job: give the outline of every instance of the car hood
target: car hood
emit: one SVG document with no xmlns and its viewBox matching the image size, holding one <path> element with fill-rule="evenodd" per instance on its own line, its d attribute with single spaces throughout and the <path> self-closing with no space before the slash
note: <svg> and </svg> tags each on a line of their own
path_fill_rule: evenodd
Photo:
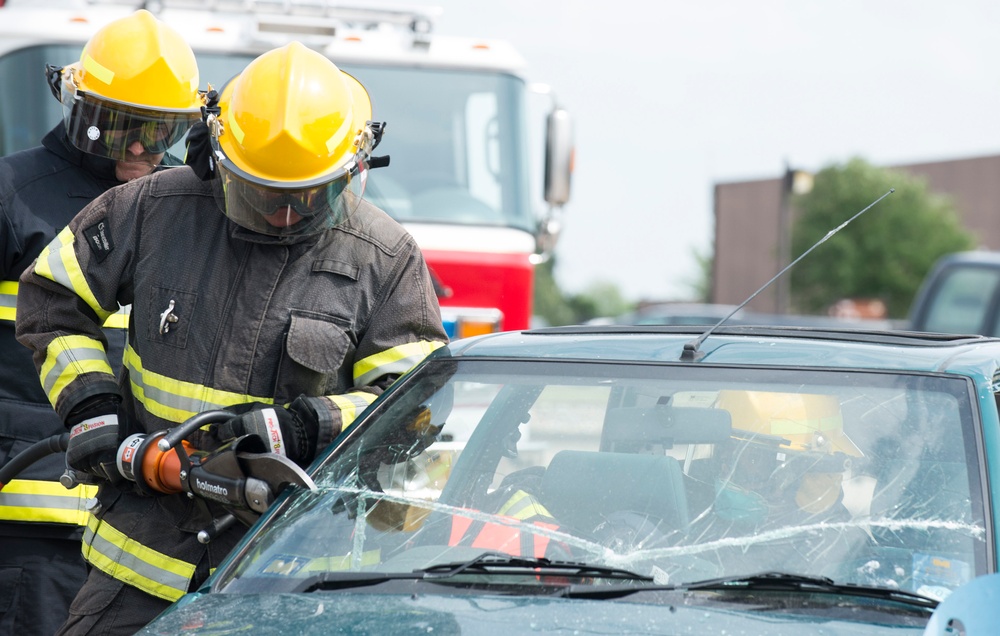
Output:
<svg viewBox="0 0 1000 636">
<path fill-rule="evenodd" d="M 632 634 L 758 634 L 803 636 L 814 631 L 825 636 L 890 634 L 923 634 L 923 628 L 900 628 L 841 620 L 755 611 L 752 605 L 727 603 L 722 607 L 645 602 L 573 599 L 530 596 L 347 593 L 343 592 L 305 594 L 220 594 L 188 595 L 138 633 L 143 635 L 212 634 L 296 634 L 300 635 L 344 633 L 359 634 L 410 633 L 439 634 L 472 633 L 536 634 L 543 633 Z M 683 602 L 683 596 L 675 596 L 674 601 Z"/>
</svg>

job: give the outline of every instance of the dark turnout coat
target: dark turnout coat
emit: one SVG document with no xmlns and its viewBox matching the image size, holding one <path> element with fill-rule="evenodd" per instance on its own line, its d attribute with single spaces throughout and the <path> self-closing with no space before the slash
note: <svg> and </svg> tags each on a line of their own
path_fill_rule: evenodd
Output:
<svg viewBox="0 0 1000 636">
<path fill-rule="evenodd" d="M 251 233 L 229 221 L 218 209 L 214 182 L 201 182 L 188 167 L 162 172 L 115 189 L 97 199 L 61 232 L 20 280 L 18 339 L 34 351 L 34 360 L 49 399 L 61 416 L 94 394 L 119 392 L 124 398 L 124 435 L 134 432 L 150 433 L 182 423 L 196 413 L 248 402 L 286 404 L 304 395 L 321 414 L 319 448 L 324 446 L 397 377 L 447 340 L 424 258 L 410 235 L 386 214 L 365 202 L 341 225 L 311 238 L 289 241 Z M 101 507 L 91 520 L 84 538 L 84 554 L 92 565 L 108 575 L 159 598 L 174 601 L 215 567 L 244 530 L 235 527 L 205 547 L 196 537 L 216 512 L 208 503 L 178 495 L 144 497 L 103 485 L 99 494 Z M 100 342 L 100 323 L 120 305 L 133 305 L 121 382 L 112 375 Z"/>
</svg>

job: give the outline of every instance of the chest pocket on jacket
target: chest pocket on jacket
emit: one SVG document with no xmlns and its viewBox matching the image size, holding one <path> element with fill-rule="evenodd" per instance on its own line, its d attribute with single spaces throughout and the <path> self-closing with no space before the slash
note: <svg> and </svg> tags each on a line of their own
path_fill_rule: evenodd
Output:
<svg viewBox="0 0 1000 636">
<path fill-rule="evenodd" d="M 284 395 L 290 400 L 302 394 L 314 396 L 326 394 L 343 383 L 338 380 L 344 380 L 348 383 L 341 388 L 350 387 L 351 368 L 343 369 L 346 363 L 350 368 L 351 362 L 349 355 L 354 346 L 348 333 L 329 316 L 293 309 L 286 339 L 285 350 L 277 378 L 276 397 Z"/>
<path fill-rule="evenodd" d="M 163 287 L 154 286 L 150 291 L 149 320 L 147 327 L 147 335 L 150 341 L 164 344 L 180 348 L 185 348 L 191 322 L 195 309 L 197 294 Z"/>
</svg>

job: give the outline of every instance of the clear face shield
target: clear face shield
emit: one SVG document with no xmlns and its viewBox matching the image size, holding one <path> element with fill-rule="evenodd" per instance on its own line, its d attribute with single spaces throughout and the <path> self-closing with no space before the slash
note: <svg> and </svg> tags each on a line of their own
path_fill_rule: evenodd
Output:
<svg viewBox="0 0 1000 636">
<path fill-rule="evenodd" d="M 209 122 L 221 182 L 223 199 L 220 203 L 227 217 L 242 227 L 260 234 L 279 237 L 299 237 L 317 234 L 341 224 L 354 213 L 363 198 L 369 168 L 371 150 L 377 145 L 381 134 L 381 123 L 368 122 L 357 140 L 358 151 L 347 165 L 334 173 L 306 182 L 266 182 L 245 172 L 226 156 L 218 142 L 219 135 L 223 133 L 221 122 L 211 116 Z"/>
<path fill-rule="evenodd" d="M 192 125 L 200 119 L 200 112 L 155 110 L 145 109 L 106 99 L 79 89 L 74 81 L 72 68 L 65 69 L 49 66 L 47 72 L 51 90 L 62 104 L 64 121 L 69 139 L 81 151 L 119 161 L 139 160 L 144 155 L 162 155 L 172 146 L 181 141 Z M 141 151 L 137 152 L 136 141 L 141 145 Z"/>
<path fill-rule="evenodd" d="M 367 175 L 367 165 L 359 155 L 354 162 L 330 180 L 316 185 L 288 188 L 266 185 L 247 179 L 242 172 L 229 161 L 223 160 L 218 164 L 223 190 L 225 214 L 237 224 L 256 233 L 272 236 L 306 236 L 322 232 L 343 223 L 356 209 L 363 197 Z"/>
</svg>

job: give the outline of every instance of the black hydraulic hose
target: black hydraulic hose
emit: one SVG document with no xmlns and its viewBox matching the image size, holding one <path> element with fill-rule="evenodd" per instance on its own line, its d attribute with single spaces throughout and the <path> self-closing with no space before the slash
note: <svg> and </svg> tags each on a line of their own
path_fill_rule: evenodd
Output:
<svg viewBox="0 0 1000 636">
<path fill-rule="evenodd" d="M 18 454 L 0 469 L 0 491 L 8 483 L 29 466 L 45 456 L 66 451 L 69 439 L 69 432 L 48 437 L 37 442 Z"/>
<path fill-rule="evenodd" d="M 233 413 L 221 409 L 217 410 L 207 411 L 196 414 L 182 424 L 172 429 L 168 430 L 166 434 L 158 440 L 157 445 L 160 450 L 165 452 L 177 446 L 184 439 L 203 426 L 208 424 L 224 422 L 233 417 Z"/>
</svg>

